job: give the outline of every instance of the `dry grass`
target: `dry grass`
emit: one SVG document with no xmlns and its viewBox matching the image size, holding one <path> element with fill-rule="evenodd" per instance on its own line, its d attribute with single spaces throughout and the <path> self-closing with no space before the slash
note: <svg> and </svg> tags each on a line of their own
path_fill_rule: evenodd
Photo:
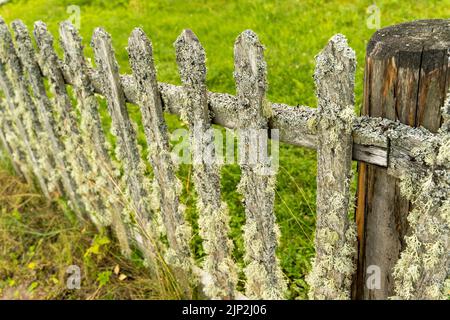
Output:
<svg viewBox="0 0 450 320">
<path fill-rule="evenodd" d="M 0 299 L 176 299 L 181 298 L 169 272 L 160 272 L 157 279 L 151 278 L 141 258 L 136 252 L 130 261 L 122 256 L 116 241 L 111 239 L 109 230 L 99 231 L 90 225 L 81 225 L 77 223 L 72 212 L 68 210 L 63 200 L 49 201 L 11 172 L 3 159 L 0 168 Z M 81 271 L 81 288 L 77 290 L 67 288 L 67 281 L 70 274 L 65 272 L 70 265 L 78 265 Z"/>
</svg>

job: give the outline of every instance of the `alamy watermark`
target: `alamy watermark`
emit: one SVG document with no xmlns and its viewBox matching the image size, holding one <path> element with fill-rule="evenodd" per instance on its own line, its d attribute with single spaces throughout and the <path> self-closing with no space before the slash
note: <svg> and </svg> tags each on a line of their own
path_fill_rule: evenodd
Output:
<svg viewBox="0 0 450 320">
<path fill-rule="evenodd" d="M 66 281 L 66 287 L 71 290 L 79 290 L 81 287 L 81 271 L 79 266 L 75 265 L 70 265 L 66 270 L 66 274 L 68 274 L 69 275 Z"/>
<path fill-rule="evenodd" d="M 381 269 L 379 266 L 375 265 L 371 265 L 367 267 L 367 272 L 365 272 L 369 275 L 366 280 L 366 285 L 369 290 L 377 290 L 381 289 Z"/>
<path fill-rule="evenodd" d="M 380 29 L 381 25 L 381 14 L 380 9 L 376 4 L 372 4 L 374 5 L 370 5 L 365 12 L 369 15 L 368 16 L 366 20 L 366 25 L 368 29 L 376 29 L 376 30 Z"/>
<path fill-rule="evenodd" d="M 201 164 L 212 165 L 236 164 L 252 167 L 259 175 L 272 175 L 276 174 L 279 164 L 279 129 L 240 129 L 236 130 L 226 129 L 225 132 L 221 129 L 211 128 L 205 131 L 203 130 L 201 125 L 193 125 L 192 132 L 183 128 L 176 129 L 171 135 L 171 140 L 175 142 L 172 151 L 172 157 L 175 163 L 180 164 L 190 164 L 197 165 Z"/>
<path fill-rule="evenodd" d="M 69 17 L 67 20 L 74 26 L 79 30 L 81 26 L 81 8 L 77 5 L 69 5 L 66 10 L 67 13 L 71 15 Z"/>
</svg>

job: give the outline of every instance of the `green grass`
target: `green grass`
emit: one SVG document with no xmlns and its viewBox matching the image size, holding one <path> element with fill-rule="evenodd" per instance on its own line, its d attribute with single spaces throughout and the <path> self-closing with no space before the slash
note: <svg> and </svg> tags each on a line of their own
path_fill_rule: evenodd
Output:
<svg viewBox="0 0 450 320">
<path fill-rule="evenodd" d="M 344 0 L 320 1 L 148 1 L 55 0 L 41 1 L 32 0 L 27 1 L 15 1 L 0 8 L 0 15 L 8 22 L 20 18 L 31 28 L 34 21 L 42 20 L 48 24 L 50 30 L 56 35 L 59 22 L 68 18 L 67 6 L 73 4 L 81 7 L 81 31 L 86 47 L 86 55 L 92 57 L 89 41 L 95 27 L 102 26 L 112 35 L 118 61 L 124 74 L 130 71 L 125 48 L 128 36 L 134 27 L 141 26 L 152 40 L 159 80 L 176 84 L 180 83 L 172 44 L 184 28 L 190 28 L 196 33 L 206 50 L 208 71 L 207 82 L 209 90 L 234 93 L 233 68 L 233 44 L 236 37 L 245 29 L 253 29 L 266 47 L 269 87 L 268 98 L 272 101 L 295 105 L 300 104 L 315 107 L 316 101 L 312 76 L 314 69 L 314 56 L 323 48 L 330 37 L 337 33 L 346 35 L 352 48 L 356 51 L 358 65 L 356 75 L 356 112 L 361 108 L 365 45 L 374 31 L 366 27 L 367 9 L 373 2 Z M 315 179 L 316 171 L 315 152 L 282 144 L 275 210 L 282 232 L 281 244 L 278 252 L 284 272 L 290 281 L 289 298 L 305 298 L 307 288 L 303 278 L 310 268 L 309 262 L 314 253 L 312 242 L 315 218 Z M 450 14 L 450 0 L 430 0 L 424 1 L 387 0 L 375 2 L 381 11 L 381 27 L 416 19 L 431 18 L 448 18 Z M 240 228 L 245 220 L 240 196 L 234 191 L 239 180 L 239 169 L 235 166 L 225 166 L 222 173 L 223 196 L 232 214 L 232 236 L 236 244 L 235 257 L 241 263 L 243 250 Z M 187 204 L 189 217 L 192 222 L 197 215 L 194 205 L 195 201 L 189 165 L 180 169 L 180 177 L 185 188 L 182 200 Z M 194 237 L 193 244 L 197 258 L 202 259 L 201 239 Z M 175 117 L 168 116 L 170 130 L 181 125 Z M 139 115 L 135 106 L 129 106 L 133 118 L 139 122 Z M 103 112 L 105 128 L 109 126 L 108 116 Z M 145 146 L 145 139 L 141 131 L 138 141 Z"/>
<path fill-rule="evenodd" d="M 0 155 L 0 300 L 9 299 L 154 299 L 178 299 L 180 295 L 167 273 L 162 276 L 150 276 L 139 254 L 134 252 L 131 259 L 124 258 L 117 243 L 110 240 L 110 234 L 105 230 L 99 231 L 91 225 L 77 223 L 75 214 L 59 199 L 50 202 L 12 173 L 11 164 Z M 78 291 L 67 287 L 69 278 L 68 267 L 72 265 L 79 266 L 81 281 Z"/>
</svg>

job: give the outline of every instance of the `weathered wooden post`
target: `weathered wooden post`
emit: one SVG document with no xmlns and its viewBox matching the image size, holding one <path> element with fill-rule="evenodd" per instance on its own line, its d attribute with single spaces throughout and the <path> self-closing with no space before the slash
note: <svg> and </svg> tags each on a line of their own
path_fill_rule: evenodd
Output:
<svg viewBox="0 0 450 320">
<path fill-rule="evenodd" d="M 365 74 L 364 101 L 361 114 L 373 117 L 380 117 L 398 121 L 411 126 L 422 126 L 433 132 L 438 130 L 442 122 L 441 109 L 449 86 L 450 74 L 449 70 L 450 20 L 422 20 L 397 25 L 378 30 L 372 37 L 367 46 Z M 408 231 L 408 224 L 406 219 L 411 208 L 410 202 L 400 195 L 399 181 L 388 175 L 385 168 L 359 163 L 358 170 L 359 176 L 358 180 L 356 217 L 358 229 L 359 250 L 358 261 L 358 269 L 353 288 L 353 299 L 385 299 L 393 295 L 393 282 L 392 269 L 405 246 L 404 237 Z M 380 286 L 367 287 L 367 279 L 380 270 Z"/>
</svg>

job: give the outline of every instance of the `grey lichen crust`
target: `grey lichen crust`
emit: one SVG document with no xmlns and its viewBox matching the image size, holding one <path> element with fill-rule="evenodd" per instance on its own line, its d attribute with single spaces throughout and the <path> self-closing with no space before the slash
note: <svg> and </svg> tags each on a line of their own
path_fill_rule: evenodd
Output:
<svg viewBox="0 0 450 320">
<path fill-rule="evenodd" d="M 51 103 L 47 95 L 42 74 L 37 62 L 36 54 L 27 29 L 21 20 L 14 20 L 12 26 L 16 42 L 21 44 L 17 48 L 17 53 L 26 72 L 25 77 L 29 83 L 30 87 L 33 91 L 33 96 L 37 109 L 40 120 L 45 131 L 45 137 L 51 149 L 55 163 L 56 172 L 58 172 L 65 193 L 69 200 L 69 203 L 80 219 L 84 220 L 85 206 L 76 189 L 76 185 L 70 174 L 70 165 L 65 155 L 62 141 L 56 125 Z"/>
<path fill-rule="evenodd" d="M 409 213 L 408 218 L 410 229 L 410 234 L 406 236 L 406 247 L 394 268 L 395 292 L 393 299 L 447 299 L 449 295 L 450 281 L 450 150 L 450 93 L 442 109 L 444 122 L 438 133 L 438 138 L 431 140 L 427 138 L 428 146 L 415 151 L 417 155 L 416 161 L 424 164 L 425 170 L 412 170 L 405 172 L 401 179 L 400 185 L 402 194 L 413 203 L 413 210 Z"/>
<path fill-rule="evenodd" d="M 129 236 L 126 225 L 130 222 L 123 184 L 120 179 L 119 167 L 109 155 L 110 146 L 105 137 L 101 124 L 97 101 L 89 74 L 89 68 L 83 54 L 83 48 L 81 43 L 81 39 L 75 27 L 68 22 L 63 22 L 60 26 L 60 34 L 61 46 L 64 51 L 64 61 L 62 70 L 65 78 L 70 73 L 72 84 L 77 101 L 77 107 L 80 113 L 80 129 L 81 141 L 85 155 L 89 162 L 91 167 L 91 172 L 96 172 L 97 176 L 95 180 L 95 189 L 101 191 L 104 196 L 103 206 L 111 213 L 111 221 L 117 238 L 118 238 L 122 251 L 126 256 L 130 256 L 129 240 Z"/>
<path fill-rule="evenodd" d="M 145 34 L 141 29 L 135 28 L 130 36 L 128 44 L 128 50 L 133 76 L 138 86 L 137 98 L 140 109 L 149 151 L 149 160 L 153 168 L 154 176 L 154 190 L 159 190 L 155 200 L 159 203 L 161 216 L 170 246 L 165 255 L 166 260 L 175 270 L 186 292 L 196 281 L 192 269 L 193 261 L 190 250 L 189 243 L 192 236 L 191 228 L 184 216 L 184 208 L 179 199 L 182 188 L 181 183 L 175 175 L 175 166 L 171 157 L 168 134 L 163 114 L 161 99 L 156 78 L 156 71 L 154 66 L 152 44 Z"/>
<path fill-rule="evenodd" d="M 269 175 L 260 173 L 270 171 L 270 164 L 258 162 L 257 165 L 241 162 L 240 166 L 242 172 L 238 190 L 244 197 L 246 220 L 243 230 L 244 234 L 245 252 L 244 258 L 246 265 L 244 272 L 247 279 L 246 286 L 246 294 L 249 298 L 258 299 L 283 299 L 285 295 L 286 285 L 279 262 L 276 256 L 276 250 L 280 234 L 274 212 L 274 201 L 276 178 L 275 174 Z M 245 134 L 246 130 L 268 129 L 268 119 L 271 114 L 271 109 L 267 103 L 265 95 L 267 89 L 266 74 L 266 65 L 263 55 L 264 49 L 255 33 L 250 30 L 245 30 L 237 39 L 234 46 L 235 72 L 234 76 L 236 83 L 238 106 L 238 127 L 242 133 L 239 138 L 240 150 L 253 150 L 249 137 Z"/>
<path fill-rule="evenodd" d="M 350 299 L 350 292 L 352 276 L 355 270 L 356 246 L 356 228 L 354 223 L 349 220 L 348 215 L 350 211 L 350 195 L 352 148 L 352 132 L 354 117 L 353 105 L 354 101 L 354 75 L 356 64 L 355 53 L 347 44 L 345 37 L 338 34 L 331 39 L 326 47 L 316 58 L 317 65 L 314 77 L 316 82 L 316 88 L 318 99 L 318 164 L 317 187 L 317 215 L 315 241 L 316 255 L 312 262 L 312 270 L 307 279 L 310 289 L 309 295 L 310 299 Z"/>
<path fill-rule="evenodd" d="M 93 171 L 86 155 L 87 148 L 83 145 L 81 135 L 78 126 L 75 110 L 72 108 L 70 98 L 67 92 L 61 68 L 61 64 L 53 48 L 53 36 L 48 32 L 45 24 L 41 22 L 35 22 L 34 34 L 39 50 L 38 60 L 45 76 L 49 79 L 50 87 L 54 96 L 52 103 L 54 107 L 52 112 L 58 125 L 59 134 L 64 145 L 64 155 L 71 169 L 72 178 L 74 179 L 77 190 L 82 199 L 90 218 L 99 227 L 111 225 L 111 214 L 106 208 L 101 195 L 103 191 L 96 182 L 100 177 L 98 172 Z"/>
<path fill-rule="evenodd" d="M 123 165 L 123 176 L 126 186 L 125 199 L 130 199 L 129 205 L 132 222 L 129 226 L 139 245 L 149 254 L 148 258 L 150 262 L 157 262 L 159 247 L 158 243 L 159 231 L 164 231 L 158 209 L 159 204 L 151 202 L 151 195 L 152 185 L 145 173 L 146 166 L 141 157 L 136 137 L 136 129 L 129 118 L 123 89 L 120 82 L 119 71 L 111 41 L 110 35 L 101 28 L 96 28 L 91 43 L 95 56 L 95 61 L 100 75 L 102 91 L 107 101 L 108 110 L 111 117 L 111 132 L 117 138 L 116 155 Z"/>
<path fill-rule="evenodd" d="M 181 115 L 182 119 L 188 124 L 190 131 L 190 146 L 192 151 L 195 188 L 198 194 L 197 207 L 199 211 L 199 228 L 206 254 L 204 268 L 212 277 L 212 281 L 205 285 L 204 291 L 208 297 L 215 299 L 233 299 L 235 295 L 235 289 L 237 281 L 236 267 L 232 258 L 232 251 L 233 245 L 228 236 L 230 230 L 228 209 L 225 203 L 221 200 L 220 181 L 220 165 L 216 156 L 214 142 L 214 133 L 211 126 L 211 117 L 207 101 L 206 74 L 206 58 L 204 50 L 194 33 L 190 30 L 184 30 L 174 44 L 176 51 L 177 61 L 181 78 L 183 83 L 185 99 Z"/>
<path fill-rule="evenodd" d="M 39 120 L 33 101 L 31 100 L 25 79 L 22 64 L 17 56 L 9 29 L 2 18 L 0 18 L 0 39 L 1 43 L 0 48 L 0 78 L 2 88 L 7 100 L 9 110 L 14 122 L 14 126 L 18 132 L 27 151 L 27 155 L 30 163 L 39 183 L 41 189 L 48 199 L 50 197 L 49 192 L 53 191 L 58 188 L 58 183 L 59 175 L 54 173 L 54 164 L 52 156 L 52 152 L 48 147 L 49 143 L 43 143 L 39 149 L 37 141 L 41 142 L 46 141 L 46 134 Z"/>
</svg>

